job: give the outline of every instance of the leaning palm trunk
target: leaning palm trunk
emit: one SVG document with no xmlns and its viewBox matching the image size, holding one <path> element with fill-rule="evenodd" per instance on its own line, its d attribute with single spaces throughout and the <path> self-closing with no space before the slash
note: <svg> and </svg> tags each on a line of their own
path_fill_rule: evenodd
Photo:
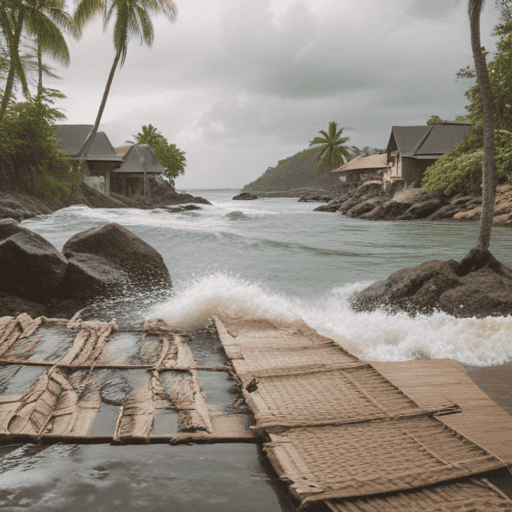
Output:
<svg viewBox="0 0 512 512">
<path fill-rule="evenodd" d="M 119 49 L 116 53 L 109 75 L 100 106 L 92 131 L 89 134 L 78 154 L 78 156 L 83 162 L 86 158 L 89 150 L 91 146 L 100 124 L 103 112 L 105 108 L 109 93 L 113 80 L 115 72 L 122 54 L 122 49 Z"/>
<path fill-rule="evenodd" d="M 0 120 L 4 117 L 9 103 L 10 102 L 16 75 L 21 79 L 23 89 L 25 94 L 28 94 L 28 90 L 24 76 L 23 69 L 18 53 L 18 49 L 22 31 L 25 13 L 23 8 L 19 14 L 19 18 L 15 20 L 14 29 L 12 34 L 8 34 L 4 23 L 0 24 L 5 31 L 5 36 L 8 42 L 10 63 L 4 93 L 0 107 Z"/>
<path fill-rule="evenodd" d="M 469 0 L 468 8 L 470 20 L 471 42 L 481 103 L 484 135 L 484 152 L 482 182 L 482 210 L 478 243 L 478 247 L 485 251 L 489 249 L 493 220 L 496 185 L 495 180 L 495 163 L 494 120 L 494 104 L 490 81 L 484 55 L 482 51 L 480 39 L 480 16 L 483 0 Z"/>
</svg>

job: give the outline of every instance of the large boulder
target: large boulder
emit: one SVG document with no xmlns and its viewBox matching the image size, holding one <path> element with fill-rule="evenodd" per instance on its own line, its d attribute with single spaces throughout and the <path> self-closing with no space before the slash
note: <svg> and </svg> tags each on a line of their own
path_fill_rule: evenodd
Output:
<svg viewBox="0 0 512 512">
<path fill-rule="evenodd" d="M 378 282 L 351 297 L 351 307 L 356 311 L 371 311 L 381 308 L 391 312 L 404 311 L 410 314 L 429 313 L 439 310 L 458 317 L 476 317 L 512 315 L 512 270 L 495 259 L 490 252 L 475 248 L 460 262 L 453 260 L 427 262 L 415 267 L 400 270 L 391 275 L 387 280 Z"/>
<path fill-rule="evenodd" d="M 100 295 L 107 296 L 138 292 L 147 290 L 166 289 L 172 287 L 171 277 L 161 255 L 148 244 L 125 228 L 115 223 L 110 223 L 99 228 L 93 228 L 75 235 L 64 245 L 63 252 L 69 263 L 68 268 L 55 296 L 61 299 L 90 299 Z"/>
<path fill-rule="evenodd" d="M 43 301 L 49 297 L 63 279 L 67 269 L 68 263 L 65 257 L 51 244 L 39 235 L 21 226 L 13 219 L 1 219 L 0 224 L 0 292 L 38 302 Z"/>
</svg>

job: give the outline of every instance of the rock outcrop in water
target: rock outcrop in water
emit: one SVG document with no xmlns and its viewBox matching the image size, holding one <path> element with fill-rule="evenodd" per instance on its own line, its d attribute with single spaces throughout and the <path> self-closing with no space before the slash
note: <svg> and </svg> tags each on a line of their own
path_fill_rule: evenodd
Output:
<svg viewBox="0 0 512 512">
<path fill-rule="evenodd" d="M 455 260 L 426 262 L 418 266 L 397 271 L 386 280 L 375 283 L 364 290 L 355 294 L 350 301 L 351 306 L 356 312 L 371 311 L 380 308 L 390 312 L 404 311 L 413 315 L 419 313 L 429 314 L 435 311 L 442 311 L 457 317 L 512 316 L 512 270 L 501 263 L 488 251 L 473 248 L 460 263 Z"/>
<path fill-rule="evenodd" d="M 232 200 L 255 200 L 259 198 L 255 195 L 250 193 L 244 192 L 233 197 Z"/>
<path fill-rule="evenodd" d="M 141 197 L 131 198 L 118 194 L 107 195 L 89 186 L 85 183 L 81 183 L 76 191 L 68 201 L 60 201 L 48 198 L 40 199 L 17 191 L 0 192 L 0 218 L 12 218 L 19 221 L 45 214 L 50 214 L 62 208 L 77 204 L 82 204 L 94 208 L 129 208 L 150 209 L 172 205 L 184 205 L 189 203 L 198 204 L 211 204 L 208 200 L 185 193 L 178 193 L 172 185 L 164 180 L 149 179 L 150 198 Z"/>
<path fill-rule="evenodd" d="M 62 253 L 37 234 L 22 227 L 14 219 L 2 219 L 0 223 L 0 316 L 15 316 L 23 311 L 33 316 L 55 316 L 71 318 L 75 313 L 99 297 L 104 298 L 134 294 L 148 290 L 156 293 L 160 290 L 169 290 L 172 286 L 171 276 L 160 254 L 145 242 L 118 224 L 112 223 L 74 235 L 65 245 Z"/>
<path fill-rule="evenodd" d="M 318 207 L 313 211 L 334 212 L 342 213 L 347 216 L 360 218 L 368 220 L 415 220 L 419 219 L 434 220 L 442 220 L 449 219 L 462 221 L 467 220 L 480 220 L 482 197 L 462 194 L 451 197 L 445 197 L 440 194 L 430 194 L 423 189 L 395 188 L 384 190 L 381 181 L 367 181 L 354 190 L 341 194 L 325 204 Z M 497 187 L 494 220 L 495 225 L 512 225 L 512 184 L 502 184 Z"/>
</svg>

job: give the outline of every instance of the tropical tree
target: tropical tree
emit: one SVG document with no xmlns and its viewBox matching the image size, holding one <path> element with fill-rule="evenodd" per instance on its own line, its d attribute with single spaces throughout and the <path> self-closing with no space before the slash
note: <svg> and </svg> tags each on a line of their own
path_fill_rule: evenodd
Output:
<svg viewBox="0 0 512 512">
<path fill-rule="evenodd" d="M 163 13 L 171 21 L 176 20 L 177 10 L 173 0 L 80 0 L 74 16 L 75 22 L 80 29 L 99 14 L 103 14 L 104 31 L 115 14 L 114 35 L 114 47 L 116 52 L 112 66 L 108 77 L 103 96 L 93 128 L 79 152 L 78 157 L 85 158 L 99 127 L 116 69 L 119 63 L 123 65 L 127 56 L 128 42 L 133 35 L 140 37 L 141 43 L 151 46 L 154 36 L 154 30 L 150 17 L 150 13 Z"/>
<path fill-rule="evenodd" d="M 329 123 L 328 133 L 323 130 L 318 132 L 322 135 L 316 137 L 310 142 L 309 146 L 318 146 L 318 150 L 319 170 L 326 173 L 341 166 L 344 162 L 343 157 L 347 161 L 352 158 L 345 144 L 351 137 L 342 137 L 344 127 L 338 130 L 336 122 L 333 121 Z"/>
<path fill-rule="evenodd" d="M 351 158 L 355 157 L 356 156 L 361 156 L 365 157 L 373 155 L 381 152 L 381 150 L 377 148 L 372 148 L 368 146 L 365 146 L 365 147 L 361 149 L 355 146 L 351 146 L 349 150 L 351 154 Z"/>
<path fill-rule="evenodd" d="M 496 185 L 495 180 L 495 167 L 494 114 L 494 103 L 490 80 L 484 54 L 482 50 L 480 39 L 480 17 L 484 0 L 468 0 L 468 11 L 470 22 L 471 44 L 481 104 L 483 128 L 483 139 L 484 150 L 482 174 L 482 210 L 478 241 L 478 247 L 485 251 L 489 249 L 493 220 Z"/>
<path fill-rule="evenodd" d="M 148 144 L 153 148 L 156 157 L 161 164 L 166 167 L 166 173 L 169 178 L 173 179 L 182 174 L 184 174 L 186 163 L 185 153 L 178 148 L 173 143 L 169 144 L 168 140 L 152 125 L 150 124 L 142 127 L 141 131 L 136 135 L 132 135 L 135 141 L 142 144 Z M 128 143 L 133 143 L 133 141 L 125 141 Z"/>
<path fill-rule="evenodd" d="M 20 82 L 25 96 L 30 98 L 23 61 L 20 55 L 20 45 L 23 33 L 35 39 L 40 50 L 50 55 L 55 59 L 65 64 L 69 63 L 69 50 L 60 27 L 72 29 L 74 25 L 70 16 L 64 10 L 64 0 L 5 0 L 0 3 L 0 24 L 7 47 L 8 57 L 6 82 L 0 107 L 0 122 L 5 115 L 13 90 L 16 78 Z"/>
</svg>

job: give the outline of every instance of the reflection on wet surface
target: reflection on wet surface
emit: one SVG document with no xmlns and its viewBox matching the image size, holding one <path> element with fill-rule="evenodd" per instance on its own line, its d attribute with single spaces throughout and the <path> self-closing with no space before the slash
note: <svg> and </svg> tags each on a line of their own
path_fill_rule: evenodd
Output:
<svg viewBox="0 0 512 512">
<path fill-rule="evenodd" d="M 282 510 L 269 477 L 258 461 L 258 449 L 255 445 L 227 444 L 220 445 L 168 446 L 164 445 L 128 446 L 92 445 L 88 446 L 56 445 L 44 447 L 23 446 L 3 456 L 0 474 L 0 509 L 6 512 L 16 512 L 21 509 L 28 512 L 122 511 L 126 512 L 143 510 L 169 512 L 277 512 Z"/>
</svg>

